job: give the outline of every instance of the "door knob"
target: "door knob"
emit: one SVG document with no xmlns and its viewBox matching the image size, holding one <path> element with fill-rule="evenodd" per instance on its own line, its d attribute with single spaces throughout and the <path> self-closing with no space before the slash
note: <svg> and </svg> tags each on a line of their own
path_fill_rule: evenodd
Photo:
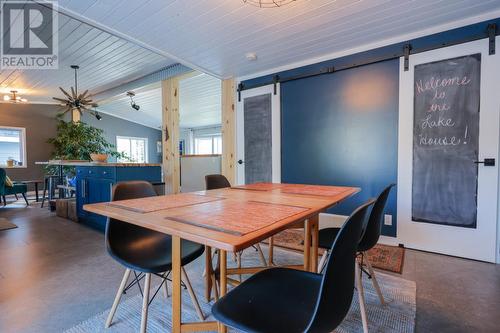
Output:
<svg viewBox="0 0 500 333">
<path fill-rule="evenodd" d="M 244 161 L 240 159 L 240 160 L 237 161 L 237 163 L 241 165 L 242 163 L 243 165 Z"/>
<path fill-rule="evenodd" d="M 474 161 L 474 163 L 479 164 L 484 164 L 484 166 L 495 166 L 495 159 L 493 158 L 486 158 L 482 161 Z"/>
</svg>

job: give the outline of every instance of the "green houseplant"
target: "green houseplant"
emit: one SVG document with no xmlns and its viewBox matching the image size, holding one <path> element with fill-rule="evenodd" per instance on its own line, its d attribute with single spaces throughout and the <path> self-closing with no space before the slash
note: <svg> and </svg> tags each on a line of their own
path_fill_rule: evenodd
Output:
<svg viewBox="0 0 500 333">
<path fill-rule="evenodd" d="M 114 145 L 106 141 L 103 130 L 92 126 L 83 122 L 64 121 L 61 117 L 57 117 L 57 137 L 51 138 L 46 142 L 53 144 L 54 148 L 52 155 L 52 159 L 71 160 L 91 160 L 91 154 L 97 153 L 102 154 L 107 154 L 116 158 L 129 159 L 125 154 L 117 152 Z"/>
</svg>

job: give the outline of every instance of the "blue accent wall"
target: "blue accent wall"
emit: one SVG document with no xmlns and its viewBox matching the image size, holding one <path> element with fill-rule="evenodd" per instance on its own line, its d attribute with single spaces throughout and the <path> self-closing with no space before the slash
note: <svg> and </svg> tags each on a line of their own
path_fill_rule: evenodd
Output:
<svg viewBox="0 0 500 333">
<path fill-rule="evenodd" d="M 377 196 L 386 185 L 397 182 L 398 103 L 399 67 L 399 60 L 391 60 L 332 74 L 283 83 L 281 87 L 282 133 L 282 181 L 289 183 L 358 186 L 363 191 L 333 208 L 329 212 L 348 216 L 360 204 L 369 198 Z M 384 226 L 384 235 L 396 235 L 396 191 L 392 190 L 386 212 L 393 215 L 393 226 Z"/>
</svg>

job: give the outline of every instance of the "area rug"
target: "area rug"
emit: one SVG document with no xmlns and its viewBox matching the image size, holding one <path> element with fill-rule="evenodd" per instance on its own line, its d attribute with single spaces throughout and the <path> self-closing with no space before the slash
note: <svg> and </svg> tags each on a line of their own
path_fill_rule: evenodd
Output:
<svg viewBox="0 0 500 333">
<path fill-rule="evenodd" d="M 18 227 L 18 226 L 10 222 L 8 219 L 4 218 L 0 218 L 0 231 L 5 230 L 16 228 Z"/>
<path fill-rule="evenodd" d="M 404 247 L 393 246 L 381 244 L 377 244 L 375 247 L 368 251 L 367 255 L 368 259 L 372 265 L 374 267 L 385 270 L 398 273 L 402 273 L 404 261 L 405 249 Z"/>
<path fill-rule="evenodd" d="M 377 277 L 387 302 L 386 306 L 381 306 L 376 293 L 370 280 L 365 277 L 363 281 L 365 292 L 368 319 L 370 332 L 401 333 L 414 333 L 416 310 L 416 286 L 414 282 L 390 275 L 379 273 Z M 68 329 L 66 333 L 115 332 L 138 332 L 140 327 L 142 300 L 140 294 L 124 300 L 119 306 L 111 327 L 107 329 L 103 328 L 109 309 L 94 316 L 72 328 Z M 160 292 L 150 306 L 149 310 L 147 331 L 151 333 L 156 332 L 171 332 L 171 297 L 166 299 Z M 203 262 L 199 260 L 188 266 L 187 270 L 203 311 L 206 315 L 208 320 L 213 320 L 210 311 L 212 303 L 205 303 L 203 295 L 204 287 L 202 275 Z M 359 309 L 358 297 L 355 291 L 351 308 L 343 323 L 334 331 L 338 333 L 363 332 Z M 182 298 L 183 309 L 182 316 L 183 321 L 199 321 L 187 292 L 183 291 Z M 296 264 L 302 260 L 300 254 L 280 249 L 275 249 L 275 257 L 282 264 Z M 260 261 L 255 251 L 248 250 L 243 253 L 242 266 L 258 265 Z M 229 332 L 238 332 L 230 329 Z M 114 300 L 110 299 L 110 305 Z M 118 287 L 118 280 L 115 287 Z M 231 266 L 235 264 L 231 261 Z"/>
<path fill-rule="evenodd" d="M 378 244 L 368 252 L 368 258 L 373 267 L 392 272 L 401 273 L 403 268 L 405 249 L 401 247 Z M 301 252 L 303 251 L 303 236 L 304 232 L 303 229 L 288 229 L 274 236 L 274 245 L 283 248 Z M 318 254 L 322 254 L 321 248 Z M 267 241 L 263 242 L 267 244 Z"/>
</svg>

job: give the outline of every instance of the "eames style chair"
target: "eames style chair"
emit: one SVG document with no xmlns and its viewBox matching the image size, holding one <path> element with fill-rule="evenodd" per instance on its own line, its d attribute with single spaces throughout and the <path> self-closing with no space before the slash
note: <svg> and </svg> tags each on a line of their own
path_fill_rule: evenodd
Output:
<svg viewBox="0 0 500 333">
<path fill-rule="evenodd" d="M 370 213 L 367 225 L 366 230 L 358 246 L 358 261 L 360 274 L 364 273 L 363 264 L 366 265 L 367 270 L 382 305 L 384 305 L 385 301 L 378 282 L 375 275 L 375 272 L 368 259 L 365 260 L 366 252 L 376 245 L 380 236 L 384 218 L 384 211 L 391 188 L 396 184 L 391 184 L 382 191 L 377 198 Z M 331 247 L 341 229 L 339 228 L 328 228 L 319 230 L 319 247 L 325 250 L 319 264 L 319 271 L 321 271 L 328 255 Z M 362 319 L 365 332 L 367 332 L 367 322 L 366 313 L 364 309 L 364 301 L 360 306 Z M 364 298 L 364 295 L 360 294 L 364 291 L 361 284 L 358 289 L 358 293 Z"/>
<path fill-rule="evenodd" d="M 143 296 L 141 327 L 140 331 L 145 333 L 147 324 L 148 306 L 151 301 L 149 297 L 152 274 L 160 277 L 162 281 L 159 288 L 163 288 L 165 294 L 168 298 L 167 278 L 172 268 L 172 239 L 170 235 L 158 232 L 121 221 L 109 218 L 107 222 L 105 238 L 107 250 L 111 257 L 127 268 L 125 272 L 106 322 L 105 328 L 110 326 L 123 293 L 133 286 L 138 285 Z M 200 319 L 204 321 L 204 317 L 184 267 L 202 255 L 204 251 L 204 246 L 187 240 L 181 240 L 181 266 L 182 280 L 191 297 L 194 306 Z M 112 201 L 156 196 L 155 190 L 149 182 L 141 181 L 117 183 L 113 188 Z M 133 271 L 135 278 L 127 285 L 130 275 Z M 144 278 L 144 287 L 140 289 L 140 282 Z"/>
<path fill-rule="evenodd" d="M 354 292 L 355 277 L 359 268 L 355 263 L 359 240 L 361 239 L 366 223 L 367 211 L 374 201 L 370 200 L 354 211 L 337 235 L 330 250 L 331 254 L 325 266 L 324 274 L 320 274 L 286 268 L 270 268 L 255 274 L 236 287 L 216 302 L 212 308 L 212 313 L 216 319 L 225 325 L 244 332 L 277 333 L 316 332 L 331 332 L 342 322 L 349 310 Z"/>
</svg>

